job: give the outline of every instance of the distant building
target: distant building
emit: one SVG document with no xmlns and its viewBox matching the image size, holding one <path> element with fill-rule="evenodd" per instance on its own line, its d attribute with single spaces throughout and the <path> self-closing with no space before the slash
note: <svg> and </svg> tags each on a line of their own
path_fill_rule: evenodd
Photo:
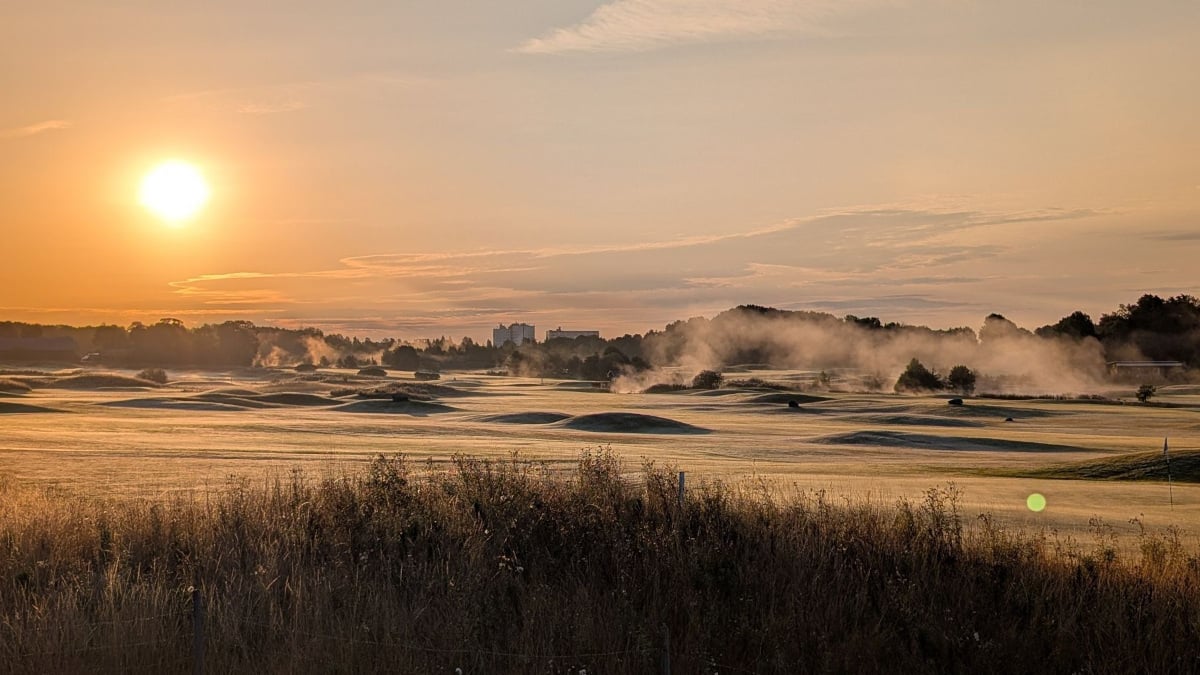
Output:
<svg viewBox="0 0 1200 675">
<path fill-rule="evenodd" d="M 502 324 L 493 329 L 493 333 L 492 344 L 497 347 L 503 346 L 507 342 L 511 342 L 516 345 L 522 345 L 527 341 L 532 342 L 536 342 L 535 331 L 535 326 L 522 323 L 515 323 L 506 327 Z"/>
<path fill-rule="evenodd" d="M 564 330 L 561 326 L 556 329 L 547 330 L 546 337 L 547 341 L 560 338 L 573 339 L 580 337 L 599 337 L 599 331 L 593 330 Z"/>
<path fill-rule="evenodd" d="M 1181 372 L 1186 369 L 1186 364 L 1178 361 L 1115 361 L 1107 363 L 1110 373 L 1116 376 L 1136 374 L 1147 374 L 1167 377 L 1172 373 Z"/>
</svg>

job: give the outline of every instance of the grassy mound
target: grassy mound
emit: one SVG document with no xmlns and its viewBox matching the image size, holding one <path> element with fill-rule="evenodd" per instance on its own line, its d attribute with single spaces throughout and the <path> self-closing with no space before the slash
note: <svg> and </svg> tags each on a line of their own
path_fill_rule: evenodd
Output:
<svg viewBox="0 0 1200 675">
<path fill-rule="evenodd" d="M 439 398 L 448 398 L 485 395 L 481 392 L 465 391 L 448 385 L 428 383 L 402 382 L 393 382 L 383 386 L 368 388 L 343 388 L 332 391 L 331 395 L 336 397 L 353 396 L 370 399 L 390 399 L 397 394 L 405 396 L 412 400 L 431 400 Z"/>
<path fill-rule="evenodd" d="M 7 393 L 26 393 L 31 391 L 31 387 L 27 384 L 23 382 L 9 378 L 0 378 L 0 392 Z"/>
<path fill-rule="evenodd" d="M 636 413 L 605 412 L 577 416 L 560 422 L 559 426 L 576 430 L 604 433 L 660 434 L 708 434 L 710 430 L 663 417 Z"/>
<path fill-rule="evenodd" d="M 840 418 L 845 420 L 867 425 L 927 426 L 957 428 L 976 428 L 983 427 L 984 423 L 971 419 L 960 419 L 953 417 L 944 417 L 936 415 L 904 414 L 862 414 Z"/>
<path fill-rule="evenodd" d="M 572 417 L 564 413 L 533 411 L 530 412 L 488 415 L 477 418 L 482 422 L 509 424 L 548 424 L 561 421 Z"/>
<path fill-rule="evenodd" d="M 751 398 L 746 401 L 747 403 L 762 404 L 786 404 L 793 400 L 802 405 L 805 404 L 826 401 L 830 400 L 829 397 L 818 396 L 798 393 L 766 393 Z"/>
<path fill-rule="evenodd" d="M 213 412 L 233 412 L 267 406 L 259 406 L 247 405 L 244 401 L 228 400 L 208 400 L 200 398 L 172 397 L 150 397 L 144 398 L 105 402 L 100 405 L 110 407 L 150 410 Z"/>
<path fill-rule="evenodd" d="M 160 388 L 159 383 L 148 380 L 112 373 L 87 373 L 46 379 L 33 386 L 37 387 L 79 390 L 97 390 L 117 388 Z"/>
<path fill-rule="evenodd" d="M 0 518 L 5 524 L 0 583 L 0 646 L 6 672 L 183 672 L 191 667 L 190 587 L 197 587 L 204 606 L 205 672 L 490 673 L 657 673 L 665 651 L 675 673 L 1041 673 L 1179 673 L 1195 671 L 1200 603 L 1200 559 L 1172 533 L 1144 535 L 1139 554 L 1125 560 L 1102 542 L 1087 548 L 1005 529 L 988 520 L 966 529 L 952 490 L 930 490 L 923 500 L 886 507 L 846 503 L 808 492 L 777 502 L 718 484 L 693 484 L 681 506 L 673 468 L 648 466 L 637 481 L 610 455 L 584 455 L 575 471 L 563 477 L 517 462 L 490 463 L 458 457 L 448 472 L 414 474 L 402 460 L 380 458 L 362 473 L 311 480 L 246 481 L 199 498 L 97 502 L 0 482 Z"/>
<path fill-rule="evenodd" d="M 43 413 L 60 413 L 65 411 L 41 406 L 22 403 L 16 403 L 0 401 L 0 415 L 6 414 Z"/>
<path fill-rule="evenodd" d="M 251 400 L 269 404 L 284 406 L 309 406 L 314 407 L 338 405 L 343 402 L 329 397 L 307 393 L 291 392 L 281 392 L 280 393 L 262 394 L 247 398 Z"/>
<path fill-rule="evenodd" d="M 1074 446 L 991 438 L 958 437 L 880 430 L 870 430 L 831 435 L 817 439 L 814 443 L 836 445 L 857 445 L 947 451 L 992 451 L 1015 452 L 1078 452 L 1083 449 Z"/>
<path fill-rule="evenodd" d="M 397 401 L 377 399 L 373 399 L 345 403 L 335 406 L 331 410 L 348 413 L 400 414 L 415 416 L 423 416 L 454 411 L 458 408 L 434 402 L 410 400 L 406 401 Z"/>
<path fill-rule="evenodd" d="M 1024 477 L 1063 479 L 1119 480 L 1145 480 L 1164 481 L 1168 480 L 1167 461 L 1160 451 L 1126 454 L 1107 458 L 1073 463 L 1015 474 Z M 1200 482 L 1200 451 L 1195 450 L 1171 451 L 1170 458 L 1170 469 L 1171 479 L 1178 482 Z"/>
</svg>

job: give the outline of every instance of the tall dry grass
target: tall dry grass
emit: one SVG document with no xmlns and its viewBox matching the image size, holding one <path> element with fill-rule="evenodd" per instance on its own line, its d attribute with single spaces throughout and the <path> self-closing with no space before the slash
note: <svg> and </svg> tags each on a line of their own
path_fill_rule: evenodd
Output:
<svg viewBox="0 0 1200 675">
<path fill-rule="evenodd" d="M 192 668 L 191 587 L 200 588 L 205 602 L 205 672 L 376 672 L 659 673 L 666 626 L 675 673 L 914 672 L 1196 672 L 1200 667 L 1200 560 L 1171 532 L 1143 535 L 1140 556 L 1121 557 L 1099 522 L 1096 543 L 1078 547 L 1042 534 L 1007 530 L 985 516 L 968 528 L 951 487 L 931 490 L 921 502 L 884 507 L 838 502 L 818 492 L 778 499 L 765 485 L 701 484 L 680 508 L 674 471 L 648 464 L 632 478 L 610 452 L 587 452 L 568 474 L 520 461 L 492 462 L 459 457 L 450 471 L 412 470 L 401 457 L 379 458 L 362 473 L 314 480 L 297 473 L 262 483 L 234 480 L 221 492 L 162 501 L 99 501 L 0 484 L 0 669 L 11 672 L 185 672 Z"/>
</svg>

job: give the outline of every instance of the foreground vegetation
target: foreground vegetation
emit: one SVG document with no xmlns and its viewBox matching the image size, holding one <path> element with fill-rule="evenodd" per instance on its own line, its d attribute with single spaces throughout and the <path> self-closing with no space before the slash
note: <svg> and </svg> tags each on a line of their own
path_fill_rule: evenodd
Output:
<svg viewBox="0 0 1200 675">
<path fill-rule="evenodd" d="M 1200 668 L 1200 557 L 1183 547 L 1176 532 L 1143 535 L 1139 555 L 1121 556 L 1099 522 L 1096 541 L 1081 546 L 1035 533 L 1008 532 L 986 516 L 964 520 L 953 487 L 929 490 L 923 501 L 884 507 L 832 501 L 821 492 L 774 498 L 766 485 L 732 487 L 718 483 L 692 487 L 680 505 L 675 471 L 649 464 L 633 479 L 610 453 L 584 453 L 573 471 L 557 472 L 544 465 L 457 458 L 449 471 L 411 470 L 402 457 L 378 458 L 364 473 L 309 480 L 298 474 L 260 484 L 234 480 L 219 493 L 166 500 L 103 502 L 0 484 L 0 663 L 13 672 L 181 672 L 193 667 L 192 588 L 198 588 L 205 608 L 202 629 L 206 672 L 444 672 L 659 673 L 666 653 L 676 673 L 909 672 L 1194 672 Z"/>
</svg>

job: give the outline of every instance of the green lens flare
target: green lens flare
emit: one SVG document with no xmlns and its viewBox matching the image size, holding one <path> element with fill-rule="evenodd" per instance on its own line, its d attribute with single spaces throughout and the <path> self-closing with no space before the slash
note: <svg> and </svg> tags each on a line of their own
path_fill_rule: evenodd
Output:
<svg viewBox="0 0 1200 675">
<path fill-rule="evenodd" d="M 1032 493 L 1026 500 L 1027 507 L 1034 512 L 1040 512 L 1046 508 L 1046 499 L 1041 493 Z"/>
</svg>

